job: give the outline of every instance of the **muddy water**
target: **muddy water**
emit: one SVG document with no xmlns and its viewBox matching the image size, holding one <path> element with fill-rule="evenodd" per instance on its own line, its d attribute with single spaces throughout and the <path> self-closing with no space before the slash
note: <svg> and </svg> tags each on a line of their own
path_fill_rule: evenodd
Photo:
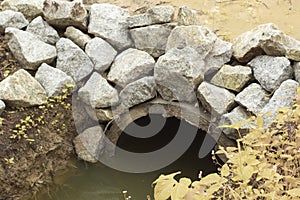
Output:
<svg viewBox="0 0 300 200">
<path fill-rule="evenodd" d="M 151 182 L 162 173 L 170 173 L 182 169 L 185 176 L 196 178 L 200 169 L 207 173 L 216 170 L 210 159 L 200 160 L 197 157 L 198 151 L 201 144 L 201 138 L 198 139 L 183 157 L 171 165 L 158 171 L 144 174 L 135 174 L 123 173 L 109 168 L 101 164 L 93 165 L 88 165 L 78 161 L 73 164 L 78 168 L 75 170 L 71 170 L 65 176 L 56 176 L 56 184 L 50 187 L 48 192 L 39 194 L 35 199 L 42 200 L 72 200 L 122 200 L 121 191 L 127 190 L 134 199 L 141 200 L 146 199 L 146 194 L 152 194 Z M 95 2 L 104 3 L 112 3 L 128 9 L 133 13 L 137 12 L 140 8 L 158 5 L 173 5 L 177 7 L 184 5 L 188 6 L 199 11 L 200 18 L 202 24 L 207 26 L 216 32 L 222 38 L 230 41 L 242 33 L 264 23 L 272 22 L 278 25 L 281 30 L 300 41 L 300 0 L 168 0 L 164 1 L 158 0 L 85 0 L 86 4 Z M 122 144 L 137 144 L 137 141 L 133 141 L 128 138 L 123 138 Z M 135 145 L 136 150 L 145 147 L 145 143 L 141 146 Z"/>
<path fill-rule="evenodd" d="M 194 141 L 186 153 L 173 163 L 165 168 L 152 172 L 139 174 L 133 173 L 125 173 L 109 168 L 102 164 L 88 164 L 78 161 L 73 163 L 78 169 L 71 168 L 67 174 L 56 176 L 55 184 L 46 191 L 38 195 L 35 199 L 42 200 L 125 200 L 122 196 L 122 191 L 127 190 L 129 195 L 131 195 L 133 200 L 146 200 L 147 195 L 153 196 L 153 189 L 150 184 L 161 174 L 167 174 L 181 170 L 183 176 L 191 177 L 195 180 L 198 176 L 200 170 L 204 175 L 216 171 L 217 167 L 212 160 L 210 155 L 202 159 L 198 159 L 198 153 L 206 133 L 199 130 Z M 118 145 L 122 148 L 132 152 L 150 152 L 156 149 L 160 149 L 171 141 L 175 137 L 180 120 L 173 118 L 169 118 L 162 129 L 155 136 L 143 140 L 143 142 L 138 138 L 123 134 L 119 140 Z M 185 122 L 181 122 L 180 126 L 182 127 L 186 134 L 188 134 L 195 130 L 193 126 Z M 147 117 L 137 121 L 136 123 L 141 126 L 145 126 L 151 122 Z M 156 115 L 151 117 L 152 120 L 165 120 L 162 116 Z M 123 132 L 127 133 L 127 129 Z M 132 128 L 129 125 L 128 129 Z"/>
</svg>

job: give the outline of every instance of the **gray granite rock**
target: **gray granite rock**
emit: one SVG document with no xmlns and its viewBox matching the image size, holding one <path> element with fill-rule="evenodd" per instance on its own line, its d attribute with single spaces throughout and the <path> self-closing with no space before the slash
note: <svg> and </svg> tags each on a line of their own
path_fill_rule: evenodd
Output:
<svg viewBox="0 0 300 200">
<path fill-rule="evenodd" d="M 135 47 L 140 50 L 146 51 L 147 52 L 151 55 L 156 58 L 164 54 L 165 52 L 167 41 L 172 29 L 174 28 L 174 25 L 170 24 L 167 24 L 163 25 L 153 25 L 145 27 L 137 28 L 130 30 L 131 36 L 134 42 Z"/>
<path fill-rule="evenodd" d="M 6 36 L 9 38 L 8 45 L 15 58 L 21 63 L 22 67 L 26 69 L 35 70 L 43 63 L 47 63 L 47 64 L 51 63 L 55 59 L 57 55 L 55 47 L 52 46 L 38 39 L 37 36 L 31 33 L 14 28 L 7 28 L 5 32 Z"/>
<path fill-rule="evenodd" d="M 192 102 L 196 100 L 196 96 L 195 91 L 198 85 L 202 82 L 203 78 L 203 71 L 205 67 L 203 60 L 199 59 L 199 54 L 192 48 L 186 47 L 182 49 L 175 48 L 170 50 L 164 55 L 159 58 L 155 66 L 154 71 L 154 75 L 157 86 L 157 90 L 163 99 L 170 101 L 174 100 Z"/>
<path fill-rule="evenodd" d="M 117 105 L 119 102 L 119 98 L 117 90 L 110 85 L 105 78 L 104 78 L 99 74 L 95 71 L 83 87 L 79 89 L 78 94 L 81 100 L 88 105 L 89 105 L 93 108 L 106 108 L 108 107 Z"/>
<path fill-rule="evenodd" d="M 44 0 L 33 0 L 27 1 L 29 0 L 6 0 L 1 3 L 1 5 L 3 10 L 11 10 L 20 12 L 30 21 L 38 16 L 41 16 L 43 12 L 43 4 Z"/>
<path fill-rule="evenodd" d="M 245 109 L 240 106 L 239 106 L 235 108 L 230 112 L 223 115 L 222 116 L 221 120 L 223 124 L 219 124 L 222 125 L 231 125 L 240 122 L 244 122 L 251 117 L 251 114 L 245 110 Z M 239 128 L 239 133 L 236 129 L 228 128 L 223 128 L 223 131 L 228 138 L 236 140 L 244 136 L 248 133 L 249 133 L 251 129 L 252 128 L 250 127 L 254 125 L 253 122 L 248 121 L 250 122 L 245 124 Z"/>
<path fill-rule="evenodd" d="M 76 1 L 68 2 L 70 1 L 50 0 L 45 0 L 43 4 L 43 14 L 47 22 L 52 25 L 57 27 L 64 28 L 69 26 L 73 26 L 82 29 L 86 29 L 87 27 L 87 23 L 88 13 L 85 7 L 81 1 Z"/>
<path fill-rule="evenodd" d="M 27 26 L 29 23 L 25 18 L 23 14 L 19 12 L 17 12 L 10 10 L 6 10 L 1 12 L 0 13 L 0 34 L 2 34 L 5 32 L 5 28 L 9 27 L 18 28 L 16 29 L 21 29 Z"/>
<path fill-rule="evenodd" d="M 252 76 L 252 71 L 250 67 L 243 66 L 239 65 L 235 66 L 225 65 L 221 67 L 221 68 L 212 79 L 211 82 L 212 84 L 231 90 L 238 92 L 240 92 L 247 83 L 251 80 Z"/>
<path fill-rule="evenodd" d="M 280 87 L 276 90 L 270 100 L 265 106 L 262 110 L 264 121 L 265 119 L 265 126 L 269 125 L 272 121 L 278 112 L 278 109 L 284 107 L 291 107 L 296 97 L 297 93 L 297 87 L 299 87 L 299 83 L 293 80 L 289 79 L 281 83 Z"/>
<path fill-rule="evenodd" d="M 197 26 L 194 25 L 190 26 L 178 26 L 172 30 L 167 42 L 166 51 L 167 51 L 173 48 L 183 48 L 187 46 L 195 49 L 199 53 L 199 57 L 205 61 L 206 67 L 207 70 L 214 67 L 219 68 L 224 64 L 230 60 L 232 53 L 232 44 L 228 42 L 222 40 L 217 37 L 211 30 L 206 27 L 202 26 Z"/>
<path fill-rule="evenodd" d="M 44 63 L 38 68 L 38 70 L 35 75 L 35 79 L 40 82 L 40 83 L 44 88 L 46 92 L 48 97 L 52 97 L 57 96 L 64 93 L 63 92 L 62 90 L 66 88 L 66 86 L 72 85 L 74 86 L 73 88 L 69 88 L 70 93 L 74 87 L 75 87 L 76 84 L 72 78 L 62 71 L 56 68 L 50 66 Z"/>
<path fill-rule="evenodd" d="M 1 100 L 0 101 L 0 115 L 1 115 L 3 111 L 4 111 L 6 107 L 5 103 Z"/>
<path fill-rule="evenodd" d="M 171 22 L 172 18 L 173 18 L 174 12 L 175 10 L 173 6 L 154 6 L 156 7 L 152 7 L 147 10 L 146 13 L 141 14 L 132 16 L 129 16 L 127 20 L 130 28 L 140 27 L 147 26 L 155 24 L 159 24 Z"/>
<path fill-rule="evenodd" d="M 287 58 L 283 57 L 276 57 L 264 55 L 262 56 L 258 56 L 248 63 L 252 68 L 255 79 L 260 83 L 263 88 L 270 92 L 279 87 L 282 82 L 293 77 L 293 69 L 291 66 L 290 62 Z"/>
<path fill-rule="evenodd" d="M 65 38 L 61 38 L 56 44 L 57 52 L 57 57 L 58 55 L 57 61 L 56 68 L 60 69 L 68 75 L 70 76 L 77 82 L 81 80 L 86 77 L 92 73 L 94 67 L 92 62 L 82 49 L 80 48 L 70 40 Z"/>
<path fill-rule="evenodd" d="M 249 111 L 257 115 L 258 114 L 262 111 L 263 107 L 267 104 L 268 100 L 268 95 L 266 91 L 258 84 L 256 83 L 252 83 L 243 90 L 238 94 L 236 95 L 235 100 L 237 103 L 243 106 Z"/>
<path fill-rule="evenodd" d="M 227 90 L 223 88 L 218 87 L 206 82 L 202 82 L 198 88 L 197 93 L 200 101 L 206 110 L 214 115 L 216 115 L 220 116 L 228 111 L 234 107 L 235 103 L 234 101 L 235 95 Z"/>
<path fill-rule="evenodd" d="M 46 103 L 47 98 L 46 93 L 44 89 L 36 79 L 29 74 L 26 70 L 22 69 L 21 69 L 9 76 L 0 82 L 0 99 L 2 100 L 9 105 L 15 107 L 28 107 L 32 106 L 39 105 Z"/>
<path fill-rule="evenodd" d="M 293 66 L 294 70 L 294 72 L 295 80 L 299 82 L 297 83 L 300 83 L 300 62 L 295 62 Z"/>
<path fill-rule="evenodd" d="M 129 12 L 126 10 L 114 5 L 108 4 L 94 4 L 91 6 L 90 17 L 90 22 L 88 28 L 88 32 L 104 39 L 107 41 L 118 50 L 122 50 L 132 46 L 132 40 L 131 40 L 128 28 L 127 17 L 129 17 Z"/>
<path fill-rule="evenodd" d="M 260 55 L 265 54 L 272 56 L 287 56 L 290 58 L 294 58 L 295 60 L 300 59 L 300 53 L 299 49 L 300 45 L 300 42 L 288 36 L 278 29 L 276 25 L 272 23 L 264 24 L 252 30 L 244 33 L 239 36 L 233 40 L 233 54 L 236 59 L 241 62 L 247 62 L 255 57 Z"/>
<path fill-rule="evenodd" d="M 195 10 L 193 10 L 186 6 L 181 6 L 179 9 L 177 19 L 179 27 L 180 26 L 196 25 L 200 25 L 200 18 L 197 14 L 197 11 Z"/>
<path fill-rule="evenodd" d="M 123 87 L 124 87 L 129 83 L 141 78 L 149 74 L 154 68 L 155 61 L 153 57 L 152 57 L 146 52 L 131 48 L 126 50 L 121 53 L 116 57 L 114 62 L 112 65 L 107 77 L 108 80 L 113 82 Z"/>
<path fill-rule="evenodd" d="M 147 76 L 149 77 L 144 77 L 127 85 L 120 93 L 120 98 L 121 102 L 125 107 L 129 108 L 133 106 L 137 105 L 153 98 L 156 96 L 155 83 L 154 77 Z"/>
<path fill-rule="evenodd" d="M 117 52 L 111 45 L 101 38 L 95 37 L 87 43 L 85 50 L 86 53 L 94 63 L 94 69 L 99 72 L 103 72 L 109 68 L 112 63 L 114 59 L 117 54 Z"/>
<path fill-rule="evenodd" d="M 49 44 L 50 44 L 54 45 L 60 38 L 56 30 L 43 20 L 41 16 L 39 16 L 31 21 L 29 25 L 27 26 L 26 31 L 34 34 L 38 36 L 39 39 Z"/>
<path fill-rule="evenodd" d="M 78 29 L 77 29 L 72 26 L 68 26 L 64 34 L 65 36 L 71 40 L 80 47 L 80 48 L 85 49 L 85 46 L 91 39 L 92 38 L 88 35 L 84 33 Z"/>
<path fill-rule="evenodd" d="M 79 158 L 85 161 L 89 162 L 94 163 L 98 162 L 97 158 L 98 154 L 104 147 L 102 140 L 103 140 L 105 136 L 101 127 L 99 126 L 95 126 L 85 130 L 84 132 L 80 134 L 76 137 L 75 138 L 73 142 L 75 147 L 76 152 Z"/>
</svg>

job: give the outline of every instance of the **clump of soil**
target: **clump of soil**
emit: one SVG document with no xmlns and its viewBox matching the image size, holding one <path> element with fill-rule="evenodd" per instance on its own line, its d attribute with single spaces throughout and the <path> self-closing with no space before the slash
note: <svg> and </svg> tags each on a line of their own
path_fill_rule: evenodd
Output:
<svg viewBox="0 0 300 200">
<path fill-rule="evenodd" d="M 0 199 L 25 199 L 29 198 L 44 186 L 52 182 L 56 172 L 67 167 L 69 159 L 74 153 L 72 142 L 76 132 L 72 117 L 71 106 L 71 96 L 66 96 L 61 100 L 54 100 L 50 101 L 44 106 L 25 108 L 13 108 L 9 107 L 0 115 Z M 0 37 L 0 81 L 9 75 L 21 68 L 7 47 L 7 42 L 2 34 Z"/>
</svg>

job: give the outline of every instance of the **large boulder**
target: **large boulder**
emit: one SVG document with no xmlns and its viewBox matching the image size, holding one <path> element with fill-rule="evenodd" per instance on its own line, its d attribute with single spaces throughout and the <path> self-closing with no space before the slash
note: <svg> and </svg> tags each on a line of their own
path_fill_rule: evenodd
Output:
<svg viewBox="0 0 300 200">
<path fill-rule="evenodd" d="M 108 4 L 92 4 L 90 12 L 90 22 L 88 28 L 88 32 L 95 35 L 95 36 L 100 37 L 106 40 L 118 50 L 122 50 L 132 46 L 132 41 L 130 37 L 128 28 L 128 24 L 126 20 L 130 15 L 128 11 L 117 6 Z"/>
<path fill-rule="evenodd" d="M 234 94 L 225 89 L 211 84 L 206 82 L 202 82 L 198 88 L 197 93 L 200 101 L 206 110 L 212 114 L 218 116 L 216 117 L 220 116 L 233 108 L 235 104 L 234 100 L 235 96 Z"/>
<path fill-rule="evenodd" d="M 86 53 L 94 63 L 94 69 L 99 72 L 103 72 L 108 69 L 114 60 L 115 56 L 117 55 L 117 51 L 108 43 L 104 40 L 98 37 L 95 37 L 86 44 L 85 51 Z"/>
<path fill-rule="evenodd" d="M 200 19 L 198 15 L 196 10 L 193 10 L 186 6 L 183 6 L 179 8 L 177 19 L 178 23 L 179 26 L 198 25 L 200 25 Z"/>
<path fill-rule="evenodd" d="M 199 53 L 199 57 L 205 61 L 206 69 L 213 68 L 219 68 L 230 60 L 232 53 L 232 44 L 228 42 L 224 41 L 220 39 L 209 29 L 207 27 L 201 26 L 191 25 L 193 26 L 178 26 L 172 30 L 167 42 L 166 51 L 167 51 L 173 48 L 183 48 L 187 46 L 195 49 Z"/>
<path fill-rule="evenodd" d="M 290 107 L 292 106 L 297 94 L 297 87 L 299 87 L 299 83 L 293 80 L 289 79 L 281 83 L 280 87 L 276 90 L 270 100 L 265 106 L 262 110 L 263 115 L 265 122 L 265 126 L 269 125 L 272 121 L 278 112 L 278 108 L 279 109 L 283 107 Z"/>
<path fill-rule="evenodd" d="M 31 1 L 25 0 L 6 0 L 2 2 L 1 6 L 3 9 L 4 10 L 11 10 L 20 12 L 30 21 L 38 16 L 41 16 L 43 12 L 43 4 L 44 0 L 29 0 Z"/>
<path fill-rule="evenodd" d="M 7 28 L 5 32 L 6 36 L 9 38 L 8 45 L 15 58 L 21 63 L 22 67 L 26 69 L 35 70 L 43 63 L 49 64 L 54 61 L 57 55 L 55 47 L 46 43 L 42 41 L 35 35 L 31 33 L 14 28 Z"/>
<path fill-rule="evenodd" d="M 57 27 L 64 28 L 68 26 L 73 26 L 82 29 L 86 29 L 87 27 L 87 23 L 88 13 L 84 6 L 82 2 L 78 1 L 74 1 L 70 2 L 69 1 L 49 0 L 45 0 L 43 4 L 43 14 L 47 22 L 52 25 Z"/>
<path fill-rule="evenodd" d="M 213 84 L 231 90 L 238 92 L 240 92 L 247 83 L 251 80 L 252 76 L 252 71 L 250 67 L 243 66 L 239 65 L 236 66 L 224 65 L 216 74 L 212 79 L 211 82 Z"/>
<path fill-rule="evenodd" d="M 297 83 L 300 83 L 300 62 L 296 62 L 295 64 L 294 62 L 293 69 L 294 67 L 294 72 L 295 80 L 299 82 Z"/>
<path fill-rule="evenodd" d="M 12 75 L 8 76 L 7 78 L 0 82 L 0 99 L 7 103 L 9 105 L 15 107 L 26 107 L 38 105 L 42 105 L 42 104 L 46 103 L 47 98 L 46 93 L 44 89 L 37 80 L 30 75 L 26 70 L 22 69 L 20 69 Z"/>
<path fill-rule="evenodd" d="M 129 16 L 127 20 L 130 28 L 140 27 L 147 26 L 155 24 L 159 24 L 171 22 L 172 18 L 173 18 L 174 12 L 175 10 L 173 6 L 156 6 L 151 8 L 150 8 L 146 11 L 147 12 L 142 14 L 131 16 Z"/>
<path fill-rule="evenodd" d="M 124 106 L 128 108 L 137 105 L 153 98 L 156 96 L 155 83 L 154 77 L 144 77 L 127 85 L 120 93 L 120 98 L 121 102 Z"/>
<path fill-rule="evenodd" d="M 199 58 L 199 54 L 192 48 L 186 47 L 182 49 L 173 48 L 175 49 L 170 50 L 164 55 L 159 58 L 155 66 L 154 71 L 154 75 L 157 86 L 157 91 L 159 92 L 163 99 L 170 101 L 174 100 L 179 101 L 183 101 L 192 102 L 196 100 L 196 96 L 195 92 L 199 84 L 203 81 L 203 77 L 205 66 L 203 60 Z"/>
<path fill-rule="evenodd" d="M 72 26 L 68 26 L 64 34 L 65 36 L 71 40 L 80 47 L 80 48 L 85 49 L 85 46 L 91 39 L 92 38 L 88 35 L 84 33 L 78 29 L 77 29 Z"/>
<path fill-rule="evenodd" d="M 27 26 L 26 31 L 35 34 L 41 40 L 49 44 L 50 44 L 54 45 L 60 38 L 56 30 L 43 20 L 41 16 L 39 16 L 31 21 L 29 25 Z"/>
<path fill-rule="evenodd" d="M 75 83 L 73 79 L 65 73 L 62 71 L 56 68 L 50 66 L 44 63 L 38 68 L 38 70 L 35 75 L 35 79 L 39 81 L 40 83 L 44 88 L 46 92 L 48 97 L 52 97 L 57 96 L 63 93 L 63 89 L 68 88 L 71 92 L 72 90 L 71 84 L 74 88 L 75 87 Z M 71 86 L 69 87 L 66 86 Z"/>
<path fill-rule="evenodd" d="M 174 25 L 170 24 L 165 24 L 167 25 L 153 25 L 145 27 L 137 28 L 130 30 L 131 36 L 134 42 L 135 47 L 140 50 L 146 51 L 147 52 L 154 57 L 158 57 L 164 54 L 165 52 L 167 41 L 172 29 L 174 28 Z"/>
<path fill-rule="evenodd" d="M 75 138 L 73 142 L 75 147 L 76 152 L 79 158 L 87 162 L 95 163 L 99 161 L 95 158 L 97 158 L 99 153 L 104 147 L 102 140 L 103 140 L 105 136 L 101 127 L 99 126 L 95 126 L 85 130 L 84 132 L 80 134 L 76 137 Z"/>
<path fill-rule="evenodd" d="M 3 111 L 4 111 L 6 107 L 5 103 L 1 100 L 0 101 L 0 115 L 1 115 Z"/>
<path fill-rule="evenodd" d="M 95 71 L 83 87 L 79 89 L 78 94 L 80 98 L 85 104 L 89 105 L 93 108 L 105 108 L 117 105 L 119 102 L 119 98 L 117 90 L 110 85 L 105 78 L 104 78 L 99 74 Z"/>
<path fill-rule="evenodd" d="M 70 40 L 65 38 L 61 38 L 56 44 L 57 50 L 57 57 L 58 55 L 56 67 L 61 70 L 65 72 L 65 73 L 73 78 L 76 82 L 80 81 L 92 73 L 94 67 L 92 62 L 82 49 L 80 48 Z"/>
<path fill-rule="evenodd" d="M 236 95 L 235 100 L 237 103 L 243 106 L 249 111 L 257 115 L 258 114 L 262 111 L 263 107 L 267 104 L 268 100 L 268 94 L 260 85 L 256 83 L 252 83 L 243 90 L 238 94 Z"/>
<path fill-rule="evenodd" d="M 124 51 L 116 57 L 114 62 L 112 65 L 107 77 L 108 80 L 113 82 L 123 87 L 124 87 L 129 83 L 141 78 L 147 75 L 154 69 L 155 61 L 153 57 L 152 57 L 146 52 L 131 48 Z"/>
<path fill-rule="evenodd" d="M 21 29 L 27 26 L 29 23 L 25 18 L 23 14 L 19 12 L 17 12 L 10 10 L 6 10 L 1 12 L 0 13 L 0 34 L 3 34 L 5 30 L 5 28 L 9 27 L 18 28 L 16 29 Z"/>
<path fill-rule="evenodd" d="M 236 59 L 241 62 L 247 62 L 255 57 L 260 55 L 265 54 L 272 56 L 287 56 L 296 60 L 300 59 L 300 51 L 299 53 L 300 42 L 288 36 L 278 29 L 276 25 L 272 23 L 264 24 L 252 30 L 244 33 L 240 35 L 240 36 L 233 40 L 233 54 Z"/>
<path fill-rule="evenodd" d="M 270 92 L 279 87 L 282 82 L 293 77 L 293 69 L 291 66 L 290 62 L 287 58 L 283 57 L 276 57 L 264 55 L 262 56 L 258 56 L 248 63 L 252 68 L 255 79 L 260 83 L 263 88 Z"/>
<path fill-rule="evenodd" d="M 251 117 L 251 114 L 245 110 L 245 109 L 240 106 L 239 106 L 235 108 L 230 112 L 225 114 L 221 116 L 221 122 L 224 123 L 219 125 L 231 125 L 236 123 L 245 122 Z M 244 124 L 240 127 L 239 126 L 238 132 L 236 129 L 230 128 L 223 128 L 223 132 L 228 138 L 236 140 L 244 136 L 251 131 L 251 126 L 253 126 L 254 125 L 252 121 L 249 120 L 249 122 Z"/>
</svg>

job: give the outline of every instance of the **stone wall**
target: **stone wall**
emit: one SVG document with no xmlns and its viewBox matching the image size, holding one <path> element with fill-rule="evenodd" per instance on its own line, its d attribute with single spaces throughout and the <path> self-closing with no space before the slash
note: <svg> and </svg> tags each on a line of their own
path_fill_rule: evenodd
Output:
<svg viewBox="0 0 300 200">
<path fill-rule="evenodd" d="M 159 6 L 150 8 L 142 14 L 131 16 L 127 10 L 111 4 L 93 4 L 88 11 L 82 3 L 77 1 L 72 2 L 51 0 L 39 0 L 21 1 L 5 0 L 2 4 L 4 11 L 0 12 L 0 33 L 6 35 L 10 49 L 23 68 L 0 82 L 0 112 L 5 109 L 5 105 L 21 107 L 41 105 L 45 103 L 47 98 L 59 95 L 66 85 L 74 85 L 73 96 L 73 113 L 79 135 L 74 141 L 79 158 L 95 163 L 98 158 L 106 154 L 112 155 L 118 138 L 127 125 L 134 120 L 152 113 L 161 114 L 167 117 L 174 116 L 187 121 L 193 125 L 208 132 L 221 145 L 233 145 L 235 139 L 240 137 L 237 131 L 230 129 L 216 129 L 219 124 L 230 124 L 247 119 L 251 116 L 264 115 L 266 125 L 270 124 L 279 107 L 291 106 L 300 82 L 300 42 L 286 35 L 271 23 L 262 25 L 241 35 L 231 42 L 222 40 L 209 28 L 201 26 L 193 10 L 182 6 L 177 14 L 172 6 Z M 243 137 L 249 131 L 251 124 L 247 124 L 239 130 Z M 36 71 L 34 78 L 28 71 Z M 177 21 L 172 20 L 175 14 Z"/>
</svg>

